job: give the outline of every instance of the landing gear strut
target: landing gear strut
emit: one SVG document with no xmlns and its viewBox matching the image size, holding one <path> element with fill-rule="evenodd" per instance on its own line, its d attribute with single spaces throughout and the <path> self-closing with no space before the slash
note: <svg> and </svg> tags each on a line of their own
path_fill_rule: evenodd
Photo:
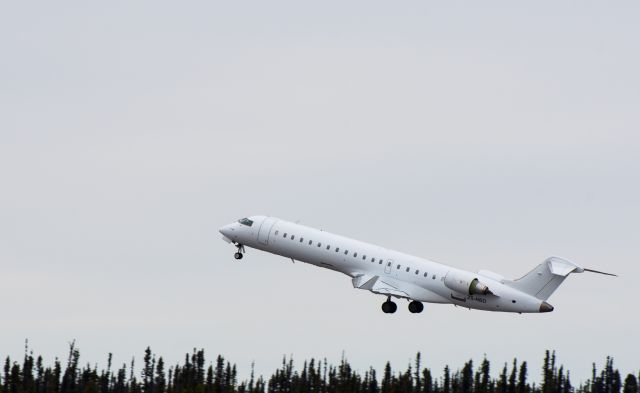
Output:
<svg viewBox="0 0 640 393">
<path fill-rule="evenodd" d="M 390 297 L 388 297 L 386 301 L 382 304 L 382 311 L 385 313 L 395 313 L 396 309 L 397 311 L 397 307 L 396 303 L 392 302 Z"/>
<path fill-rule="evenodd" d="M 244 246 L 238 243 L 234 243 L 238 250 L 237 251 L 234 255 L 234 257 L 237 261 L 238 260 L 242 259 L 243 255 L 243 254 L 245 251 Z"/>
<path fill-rule="evenodd" d="M 409 303 L 408 308 L 411 313 L 420 313 L 422 312 L 424 307 L 422 303 L 417 301 L 413 301 Z"/>
</svg>

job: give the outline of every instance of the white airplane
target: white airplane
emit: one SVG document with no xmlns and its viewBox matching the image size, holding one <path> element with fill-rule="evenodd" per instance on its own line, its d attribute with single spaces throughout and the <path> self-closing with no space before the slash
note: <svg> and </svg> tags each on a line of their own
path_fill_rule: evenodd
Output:
<svg viewBox="0 0 640 393">
<path fill-rule="evenodd" d="M 351 277 L 354 288 L 364 289 L 388 297 L 381 307 L 384 313 L 394 313 L 398 307 L 390 298 L 404 298 L 409 301 L 408 308 L 411 313 L 423 312 L 423 302 L 452 304 L 466 308 L 500 312 L 541 313 L 553 311 L 553 307 L 546 301 L 570 273 L 581 273 L 586 271 L 614 276 L 614 274 L 583 268 L 572 262 L 558 257 L 550 257 L 524 276 L 516 280 L 507 279 L 498 274 L 484 270 L 474 273 L 309 227 L 267 216 L 251 216 L 220 228 L 224 240 L 237 246 L 235 258 L 241 260 L 246 246 L 343 273 Z"/>
</svg>

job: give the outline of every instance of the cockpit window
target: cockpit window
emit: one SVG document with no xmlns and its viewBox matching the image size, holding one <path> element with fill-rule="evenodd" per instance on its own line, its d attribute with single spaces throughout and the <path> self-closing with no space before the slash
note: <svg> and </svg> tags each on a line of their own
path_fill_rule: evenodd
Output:
<svg viewBox="0 0 640 393">
<path fill-rule="evenodd" d="M 247 218 L 243 218 L 239 220 L 238 221 L 238 222 L 244 225 L 248 226 L 252 226 L 253 222 L 253 221 Z"/>
</svg>

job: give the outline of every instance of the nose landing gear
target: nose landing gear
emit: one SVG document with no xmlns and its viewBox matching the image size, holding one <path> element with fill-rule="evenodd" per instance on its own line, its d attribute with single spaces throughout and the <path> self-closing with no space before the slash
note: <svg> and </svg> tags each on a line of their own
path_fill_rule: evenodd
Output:
<svg viewBox="0 0 640 393">
<path fill-rule="evenodd" d="M 245 251 L 244 246 L 238 243 L 233 242 L 237 248 L 237 252 L 234 254 L 234 258 L 237 260 L 239 260 L 243 258 L 243 255 Z"/>
<path fill-rule="evenodd" d="M 397 309 L 397 307 L 396 303 L 392 302 L 390 297 L 388 297 L 386 301 L 382 304 L 382 311 L 385 313 L 395 313 Z"/>
</svg>

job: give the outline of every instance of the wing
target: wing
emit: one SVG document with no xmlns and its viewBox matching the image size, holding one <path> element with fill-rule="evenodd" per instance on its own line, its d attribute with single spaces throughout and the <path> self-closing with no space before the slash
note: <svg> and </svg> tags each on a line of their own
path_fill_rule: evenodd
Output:
<svg viewBox="0 0 640 393">
<path fill-rule="evenodd" d="M 368 290 L 374 293 L 387 296 L 391 296 L 424 302 L 439 303 L 449 303 L 449 300 L 429 290 L 415 284 L 393 279 L 389 277 L 381 277 L 376 275 L 358 274 L 351 279 L 355 288 Z"/>
</svg>

